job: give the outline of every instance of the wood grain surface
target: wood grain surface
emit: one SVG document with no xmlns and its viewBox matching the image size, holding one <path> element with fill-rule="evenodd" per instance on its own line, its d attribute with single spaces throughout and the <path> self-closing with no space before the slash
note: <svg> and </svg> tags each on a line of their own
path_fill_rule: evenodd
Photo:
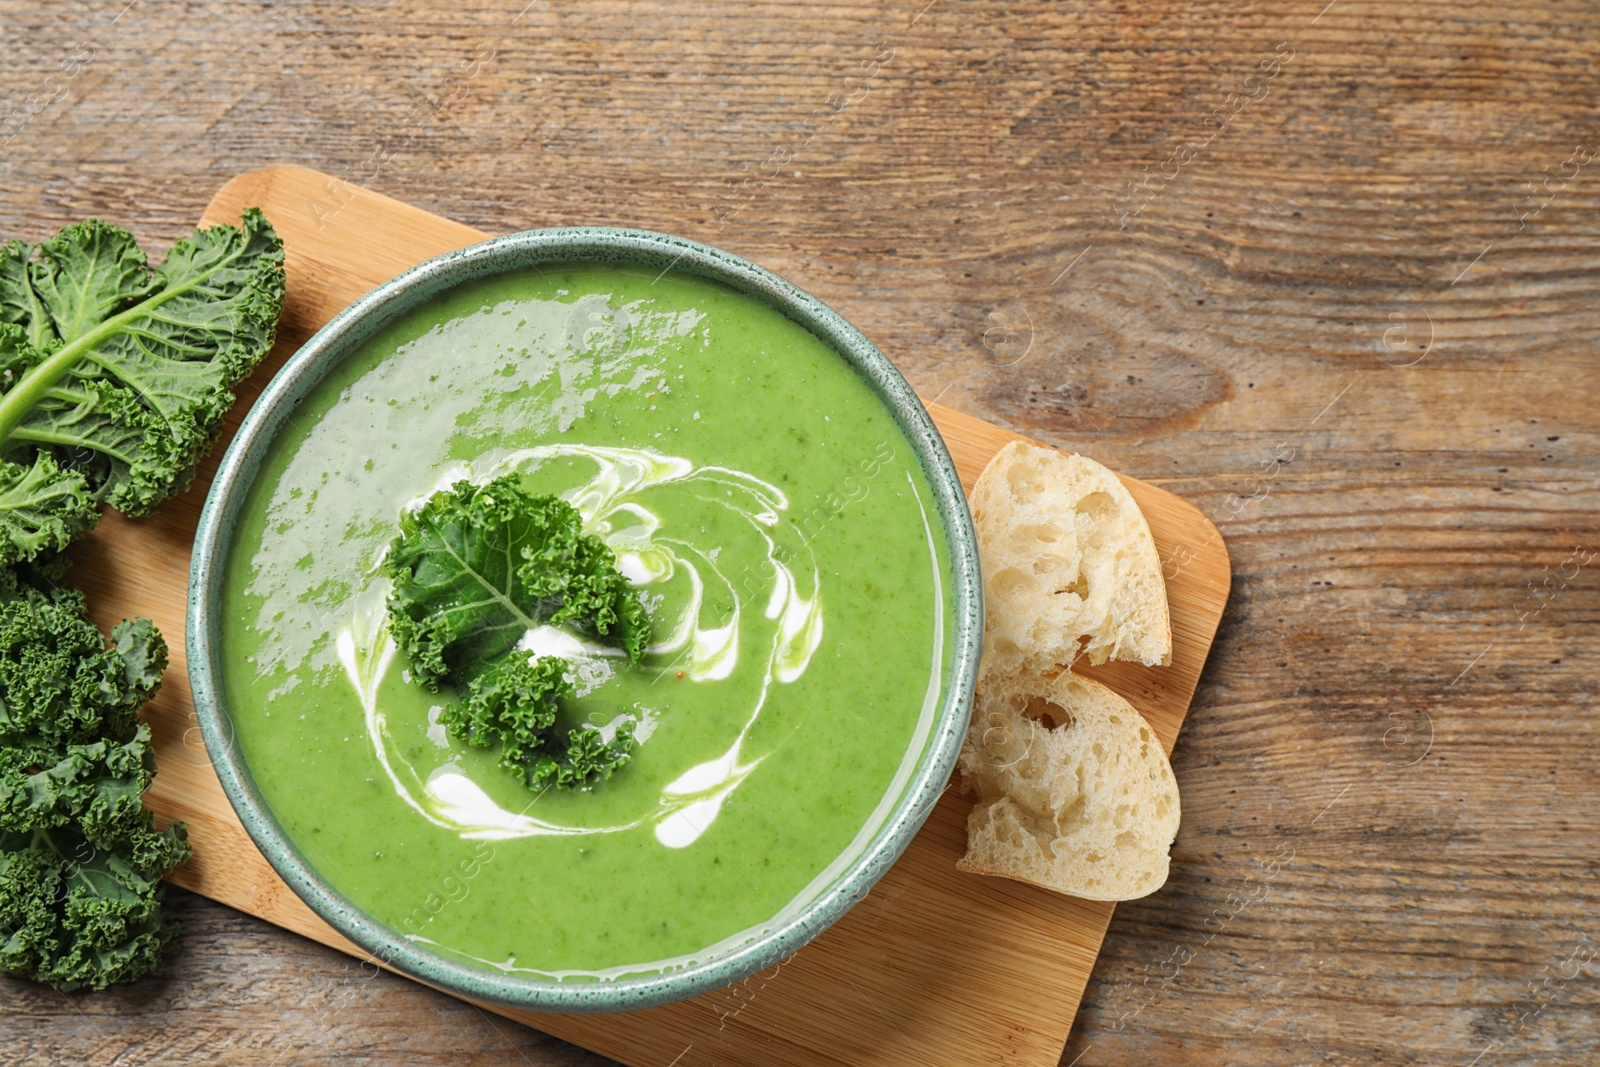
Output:
<svg viewBox="0 0 1600 1067">
<path fill-rule="evenodd" d="M 884 348 L 925 396 L 1060 446 L 1084 450 L 1198 503 L 1223 531 L 1235 566 L 1231 604 L 1174 759 L 1186 810 L 1168 887 L 1117 911 L 1061 1065 L 1591 1064 L 1600 1060 L 1600 726 L 1595 713 L 1597 576 L 1596 333 L 1600 323 L 1596 84 L 1600 12 L 1572 2 L 1126 4 L 1094 0 L 920 0 L 901 6 L 649 2 L 258 3 L 1 0 L 0 234 L 36 240 L 90 213 L 130 226 L 155 250 L 186 233 L 214 190 L 237 172 L 271 163 L 304 163 L 493 233 L 552 224 L 623 224 L 682 233 L 764 262 L 830 302 Z M 366 980 L 347 957 L 177 890 L 186 931 L 153 981 L 104 994 L 71 996 L 0 980 L 0 1063 L 273 1063 L 598 1065 L 606 1062 L 388 975 Z"/>
<path fill-rule="evenodd" d="M 845 919 L 799 953 L 737 985 L 680 1004 L 604 1018 L 499 1012 L 637 1067 L 694 1067 L 759 1062 L 777 1067 L 922 1067 L 921 1047 L 935 1048 L 953 1061 L 1046 1067 L 1056 1065 L 1112 913 L 1112 907 L 956 871 L 971 801 L 951 789 L 901 860 Z M 146 707 L 161 772 L 145 800 L 160 819 L 186 821 L 195 857 L 171 876 L 174 883 L 369 961 L 369 957 L 321 922 L 277 876 L 234 817 L 198 736 L 182 645 L 188 560 L 201 495 L 215 462 L 205 464 L 194 491 L 153 518 L 129 522 L 112 516 L 75 548 L 75 575 L 102 627 L 141 612 L 172 638 L 173 655 L 163 691 Z M 246 398 L 260 389 L 302 340 L 363 292 L 425 258 L 483 239 L 479 232 L 307 168 L 274 166 L 229 181 L 201 218 L 207 226 L 237 219 L 248 205 L 263 208 L 285 242 L 288 289 L 280 344 L 250 379 Z M 1162 668 L 1119 663 L 1090 670 L 1134 702 L 1170 752 L 1183 721 L 1226 601 L 1230 577 L 1227 555 L 1216 527 L 1192 505 L 1162 489 L 1129 479 L 1163 559 L 1173 561 L 1168 586 L 1173 635 L 1172 663 Z M 1016 434 L 936 404 L 932 412 L 965 484 L 971 485 L 994 454 Z M 306 211 L 331 190 L 338 196 L 336 215 Z M 225 443 L 247 407 L 240 403 L 230 414 Z M 898 1040 L 897 1029 L 915 1031 L 919 1045 Z"/>
</svg>

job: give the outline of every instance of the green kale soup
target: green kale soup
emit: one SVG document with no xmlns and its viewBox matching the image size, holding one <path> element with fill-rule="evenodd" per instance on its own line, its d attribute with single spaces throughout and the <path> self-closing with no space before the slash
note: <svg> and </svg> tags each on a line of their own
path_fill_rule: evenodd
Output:
<svg viewBox="0 0 1600 1067">
<path fill-rule="evenodd" d="M 753 299 L 708 280 L 620 265 L 549 265 L 463 286 L 393 321 L 337 367 L 299 405 L 253 480 L 227 559 L 221 629 L 224 685 L 239 748 L 270 810 L 310 863 L 356 906 L 420 946 L 497 971 L 555 979 L 617 978 L 704 961 L 762 934 L 813 900 L 858 856 L 886 820 L 930 739 L 953 652 L 947 547 L 928 483 L 894 418 L 852 366 L 808 330 Z M 517 648 L 567 660 L 572 687 L 559 712 L 568 727 L 632 731 L 632 758 L 610 777 L 578 788 L 530 789 L 488 750 L 460 742 L 439 718 L 462 694 L 421 686 L 389 634 L 383 557 L 405 516 L 448 487 L 512 476 L 529 492 L 560 497 L 579 511 L 584 532 L 601 538 L 649 611 L 649 641 L 637 662 L 568 628 L 538 625 Z"/>
</svg>

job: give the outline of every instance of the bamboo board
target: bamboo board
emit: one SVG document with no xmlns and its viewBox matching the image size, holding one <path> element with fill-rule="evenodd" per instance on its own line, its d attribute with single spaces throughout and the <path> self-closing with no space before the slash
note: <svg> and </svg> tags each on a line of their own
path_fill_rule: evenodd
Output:
<svg viewBox="0 0 1600 1067">
<path fill-rule="evenodd" d="M 767 1067 L 927 1067 L 928 1063 L 1020 1067 L 1056 1067 L 1111 916 L 1112 905 L 1068 898 L 1014 882 L 960 874 L 953 864 L 964 849 L 969 800 L 948 789 L 926 826 L 878 886 L 837 924 L 790 959 L 738 985 L 673 1005 L 627 1014 L 577 1017 L 491 1009 L 636 1067 L 704 1067 L 757 1064 Z M 281 881 L 240 826 L 209 762 L 193 712 L 182 646 L 188 564 L 198 514 L 221 451 L 220 444 L 189 490 L 149 520 L 129 521 L 112 514 L 75 550 L 75 579 L 85 588 L 96 621 L 105 626 L 133 614 L 153 618 L 172 645 L 173 661 L 161 693 L 148 707 L 160 771 L 146 800 L 160 819 L 187 821 L 195 858 L 170 876 L 174 883 L 354 955 L 364 954 L 320 921 Z M 262 206 L 286 243 L 289 292 L 277 348 L 244 386 L 224 434 L 224 443 L 270 376 L 323 322 L 367 290 L 427 257 L 484 239 L 478 231 L 304 168 L 275 167 L 239 176 L 218 192 L 203 216 L 204 223 L 236 222 L 244 206 Z M 1125 479 L 1147 516 L 1167 571 L 1174 641 L 1173 663 L 1164 669 L 1121 664 L 1089 671 L 1134 702 L 1171 751 L 1228 596 L 1231 568 L 1217 529 L 1192 505 L 1152 485 Z M 968 488 L 994 452 L 1018 435 L 934 404 L 933 414 Z"/>
</svg>

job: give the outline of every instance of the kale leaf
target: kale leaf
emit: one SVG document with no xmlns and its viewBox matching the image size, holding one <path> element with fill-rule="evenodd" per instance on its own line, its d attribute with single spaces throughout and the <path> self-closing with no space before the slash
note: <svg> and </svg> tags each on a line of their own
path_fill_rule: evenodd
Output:
<svg viewBox="0 0 1600 1067">
<path fill-rule="evenodd" d="M 122 742 L 131 738 L 138 724 L 138 710 L 155 694 L 167 662 L 167 646 L 158 631 L 147 619 L 126 620 L 113 629 L 111 649 L 85 614 L 85 599 L 79 590 L 54 584 L 49 574 L 27 573 L 15 568 L 0 568 L 0 749 L 54 753 L 106 737 Z"/>
<path fill-rule="evenodd" d="M 164 499 L 187 488 L 199 459 L 208 451 L 234 398 L 232 389 L 271 347 L 284 294 L 283 245 L 261 211 L 247 209 L 240 225 L 204 228 L 173 246 L 160 266 L 151 269 L 131 233 L 97 219 L 73 224 L 36 248 L 16 241 L 0 248 L 0 563 L 24 561 L 61 548 L 96 521 L 104 502 L 134 517 L 147 514 Z"/>
<path fill-rule="evenodd" d="M 108 984 L 133 980 L 151 971 L 178 927 L 163 901 L 162 873 L 188 859 L 189 851 L 181 823 L 161 833 L 148 828 L 141 834 L 97 839 L 72 825 L 26 832 L 0 832 L 0 971 L 27 976 L 64 990 L 105 988 Z"/>
<path fill-rule="evenodd" d="M 531 789 L 546 785 L 579 786 L 610 775 L 629 761 L 634 739 L 634 724 L 630 721 L 619 725 L 609 743 L 596 726 L 582 725 L 567 732 L 564 751 L 554 737 L 560 699 L 572 696 L 573 688 L 566 676 L 569 664 L 559 656 L 531 657 L 512 654 L 471 679 L 465 701 L 448 706 L 439 718 L 458 738 L 486 748 L 500 741 L 503 767 L 518 775 Z"/>
<path fill-rule="evenodd" d="M 123 622 L 113 632 L 110 648 L 85 614 L 82 593 L 53 583 L 57 572 L 0 567 L 0 971 L 32 977 L 63 989 L 94 988 L 136 978 L 152 969 L 177 926 L 162 904 L 161 875 L 189 858 L 184 825 L 158 830 L 140 798 L 155 774 L 149 727 L 139 722 L 137 711 L 156 691 L 168 658 L 165 642 L 147 619 Z"/>
<path fill-rule="evenodd" d="M 523 635 L 539 625 L 564 625 L 582 635 L 604 638 L 624 650 L 635 666 L 643 657 L 650 626 L 641 598 L 617 568 L 614 554 L 598 537 L 583 534 L 580 513 L 559 498 L 529 494 L 509 475 L 480 486 L 464 481 L 431 497 L 419 510 L 402 515 L 400 535 L 390 544 L 383 567 L 393 583 L 388 603 L 391 635 L 409 658 L 414 675 L 433 690 L 444 682 L 465 689 L 466 699 L 448 707 L 440 718 L 457 738 L 482 747 L 501 746 L 501 764 L 533 788 L 549 785 L 580 786 L 608 776 L 629 761 L 634 740 L 631 724 L 620 726 L 608 742 L 598 728 L 585 725 L 562 732 L 557 725 L 559 701 L 572 695 L 566 659 L 517 650 Z"/>
<path fill-rule="evenodd" d="M 0 460 L 0 561 L 30 560 L 45 552 L 60 550 L 95 523 L 101 511 L 82 472 L 62 469 L 49 451 L 37 451 L 29 467 L 17 462 Z"/>
</svg>

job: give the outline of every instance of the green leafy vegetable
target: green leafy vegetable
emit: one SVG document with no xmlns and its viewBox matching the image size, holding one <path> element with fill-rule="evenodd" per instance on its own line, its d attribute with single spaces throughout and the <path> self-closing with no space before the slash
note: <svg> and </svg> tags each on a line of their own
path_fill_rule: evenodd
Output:
<svg viewBox="0 0 1600 1067">
<path fill-rule="evenodd" d="M 632 724 L 621 726 L 608 742 L 599 728 L 585 725 L 562 732 L 557 724 L 560 699 L 571 696 L 567 660 L 554 656 L 535 657 L 516 648 L 526 632 L 540 625 L 564 625 L 582 635 L 604 638 L 623 649 L 633 665 L 642 659 L 650 628 L 639 594 L 617 569 L 614 553 L 597 537 L 583 534 L 580 514 L 563 500 L 527 493 L 512 476 L 480 486 L 464 482 L 434 495 L 418 511 L 402 516 L 401 532 L 388 549 L 384 567 L 393 584 L 389 603 L 390 631 L 420 680 L 433 689 L 446 682 L 466 690 L 466 699 L 447 708 L 441 719 L 456 737 L 482 747 L 501 746 L 501 764 L 532 787 L 556 784 L 576 787 L 608 776 L 628 761 L 633 744 Z"/>
<path fill-rule="evenodd" d="M 137 710 L 154 695 L 167 662 L 166 644 L 149 620 L 122 621 L 112 632 L 112 648 L 85 615 L 85 601 L 81 591 L 56 584 L 50 575 L 0 567 L 0 748 L 48 754 L 106 737 L 124 741 L 132 736 L 138 724 Z"/>
<path fill-rule="evenodd" d="M 62 469 L 48 450 L 35 453 L 31 467 L 0 459 L 0 561 L 31 560 L 43 552 L 58 551 L 95 523 L 101 510 L 81 472 Z"/>
<path fill-rule="evenodd" d="M 104 502 L 137 517 L 188 486 L 196 464 L 215 440 L 223 414 L 234 402 L 233 387 L 271 347 L 284 294 L 283 247 L 263 214 L 252 207 L 240 225 L 206 228 L 177 243 L 153 271 L 130 233 L 96 219 L 69 226 L 36 248 L 17 241 L 0 248 L 0 564 L 29 559 L 60 548 L 94 523 Z"/>
<path fill-rule="evenodd" d="M 53 572 L 0 568 L 0 971 L 30 976 L 64 989 L 95 988 L 138 977 L 153 968 L 177 927 L 162 905 L 161 875 L 189 857 L 183 825 L 158 830 L 140 798 L 155 774 L 149 727 L 139 722 L 137 711 L 155 692 L 168 659 L 165 642 L 147 619 L 124 622 L 114 629 L 110 648 L 86 616 L 81 592 L 54 584 Z"/>
<path fill-rule="evenodd" d="M 513 654 L 471 679 L 466 701 L 448 707 L 439 719 L 460 738 L 486 748 L 500 741 L 503 766 L 517 774 L 530 788 L 545 785 L 578 786 L 609 775 L 629 761 L 634 738 L 632 721 L 620 724 L 609 743 L 596 726 L 582 725 L 567 732 L 563 751 L 555 736 L 560 699 L 572 696 L 572 686 L 566 677 L 567 661 L 555 656 L 532 658 Z"/>
<path fill-rule="evenodd" d="M 0 971 L 30 976 L 67 990 L 135 979 L 154 967 L 177 926 L 162 905 L 161 877 L 190 856 L 182 823 L 158 831 L 141 798 L 156 773 L 149 731 L 137 714 L 158 688 L 168 649 L 152 623 L 141 619 L 119 623 L 107 642 L 86 616 L 83 594 L 58 584 L 63 572 L 53 556 L 96 522 L 105 503 L 138 517 L 187 486 L 234 400 L 232 389 L 271 347 L 284 295 L 283 246 L 259 209 L 248 209 L 240 226 L 203 229 L 177 244 L 154 270 L 130 233 L 95 219 L 67 227 L 37 248 L 16 242 L 0 247 Z"/>
<path fill-rule="evenodd" d="M 0 835 L 0 971 L 32 977 L 61 989 L 102 989 L 113 983 L 133 980 L 151 971 L 178 927 L 163 903 L 162 873 L 188 859 L 189 851 L 180 825 L 159 834 L 149 827 L 142 834 L 103 838 L 89 836 L 72 826 Z"/>
</svg>

